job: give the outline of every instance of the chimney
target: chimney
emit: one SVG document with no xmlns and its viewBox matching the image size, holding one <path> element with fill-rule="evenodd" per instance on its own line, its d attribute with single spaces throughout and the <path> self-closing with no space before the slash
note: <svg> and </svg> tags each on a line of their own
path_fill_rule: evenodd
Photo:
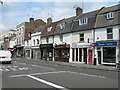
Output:
<svg viewBox="0 0 120 90">
<path fill-rule="evenodd" d="M 47 20 L 47 24 L 53 23 L 52 22 L 52 18 L 48 18 Z"/>
<path fill-rule="evenodd" d="M 77 7 L 76 10 L 76 16 L 81 15 L 83 13 L 83 9 L 82 9 L 79 7 Z"/>
<path fill-rule="evenodd" d="M 30 26 L 31 30 L 35 29 L 35 27 L 34 18 L 30 18 Z"/>
</svg>

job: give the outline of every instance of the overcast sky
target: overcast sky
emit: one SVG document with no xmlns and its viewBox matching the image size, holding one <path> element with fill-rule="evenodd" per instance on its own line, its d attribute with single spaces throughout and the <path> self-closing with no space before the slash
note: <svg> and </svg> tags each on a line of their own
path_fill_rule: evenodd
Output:
<svg viewBox="0 0 120 90">
<path fill-rule="evenodd" d="M 9 2 L 6 0 L 4 0 L 4 4 L 2 5 L 0 5 L 0 33 L 2 33 L 8 31 L 10 29 L 15 29 L 16 25 L 18 25 L 23 22 L 28 21 L 30 17 L 34 17 L 36 21 L 36 19 L 41 19 L 45 21 L 45 23 L 48 17 L 52 17 L 53 21 L 55 21 L 59 20 L 63 18 L 72 17 L 70 16 L 75 16 L 75 6 L 78 6 L 82 8 L 84 13 L 87 12 L 99 9 L 104 6 L 108 6 L 117 5 L 118 3 L 118 1 L 114 2 L 110 0 L 108 0 L 105 2 L 96 2 L 98 1 L 92 2 L 88 2 L 84 0 L 81 1 L 79 0 L 81 2 L 76 1 L 78 2 L 69 1 L 63 2 L 62 0 L 58 2 L 53 1 L 49 2 L 50 1 L 44 2 L 46 0 L 44 0 L 41 2 L 40 0 L 36 0 L 29 2 L 26 0 L 24 0 L 24 2 L 19 1 L 21 0 L 9 0 Z"/>
</svg>

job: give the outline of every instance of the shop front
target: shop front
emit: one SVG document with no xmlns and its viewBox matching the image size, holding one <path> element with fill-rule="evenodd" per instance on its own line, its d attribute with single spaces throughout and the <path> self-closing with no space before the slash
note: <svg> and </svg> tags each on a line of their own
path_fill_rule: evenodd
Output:
<svg viewBox="0 0 120 90">
<path fill-rule="evenodd" d="M 72 45 L 72 62 L 76 62 L 88 64 L 93 64 L 93 48 L 91 47 L 91 43 L 75 43 L 73 44 Z"/>
<path fill-rule="evenodd" d="M 27 46 L 28 47 L 24 47 L 25 52 L 24 50 L 25 53 L 24 56 L 26 57 L 24 58 L 30 59 L 31 57 L 31 47 Z"/>
<path fill-rule="evenodd" d="M 107 42 L 109 41 L 102 41 L 100 42 L 101 41 L 95 43 L 95 44 L 97 56 L 97 60 L 98 64 L 104 64 L 115 65 L 117 61 L 118 57 L 117 58 L 118 55 L 118 51 L 119 53 L 118 49 L 119 51 L 117 44 L 117 42 L 115 41 Z"/>
<path fill-rule="evenodd" d="M 40 51 L 39 47 L 31 47 L 31 58 L 36 60 L 40 60 Z"/>
<path fill-rule="evenodd" d="M 55 45 L 54 48 L 54 61 L 67 62 L 69 62 L 70 49 L 70 45 L 68 44 L 64 44 L 66 45 Z"/>
<path fill-rule="evenodd" d="M 24 56 L 24 51 L 23 46 L 16 46 L 16 57 L 19 58 L 23 58 Z"/>
<path fill-rule="evenodd" d="M 41 44 L 40 46 L 41 56 L 41 60 L 44 60 L 53 61 L 53 44 Z"/>
</svg>

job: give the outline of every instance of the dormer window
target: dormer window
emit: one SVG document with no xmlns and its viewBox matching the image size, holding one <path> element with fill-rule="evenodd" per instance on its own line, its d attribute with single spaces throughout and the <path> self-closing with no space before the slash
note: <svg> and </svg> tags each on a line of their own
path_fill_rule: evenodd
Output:
<svg viewBox="0 0 120 90">
<path fill-rule="evenodd" d="M 49 33 L 51 31 L 52 27 L 48 27 L 47 30 Z"/>
<path fill-rule="evenodd" d="M 79 25 L 83 25 L 88 23 L 88 18 L 86 17 L 87 18 L 79 19 Z"/>
<path fill-rule="evenodd" d="M 65 27 L 65 23 L 66 22 L 62 23 L 58 26 L 60 26 L 60 29 L 64 29 Z"/>
<path fill-rule="evenodd" d="M 108 12 L 107 15 L 107 19 L 111 19 L 114 18 L 114 12 Z"/>
</svg>

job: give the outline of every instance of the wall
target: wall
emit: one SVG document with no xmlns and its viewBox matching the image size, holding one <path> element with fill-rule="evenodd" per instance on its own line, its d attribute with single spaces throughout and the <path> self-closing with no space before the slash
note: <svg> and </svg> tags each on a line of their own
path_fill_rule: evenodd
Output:
<svg viewBox="0 0 120 90">
<path fill-rule="evenodd" d="M 80 36 L 79 35 L 80 33 L 84 33 L 84 39 L 86 43 L 88 42 L 88 38 L 93 38 L 93 31 L 91 30 L 89 30 L 85 31 L 73 32 L 72 37 L 71 41 L 72 39 L 72 43 L 79 43 L 80 41 L 79 42 Z"/>
<path fill-rule="evenodd" d="M 98 28 L 100 29 L 95 29 L 95 41 L 107 40 L 107 33 L 106 28 Z M 114 26 L 113 29 L 113 40 L 119 40 L 119 34 L 118 36 L 119 32 L 118 26 Z M 100 39 L 97 39 L 98 38 Z"/>
</svg>

